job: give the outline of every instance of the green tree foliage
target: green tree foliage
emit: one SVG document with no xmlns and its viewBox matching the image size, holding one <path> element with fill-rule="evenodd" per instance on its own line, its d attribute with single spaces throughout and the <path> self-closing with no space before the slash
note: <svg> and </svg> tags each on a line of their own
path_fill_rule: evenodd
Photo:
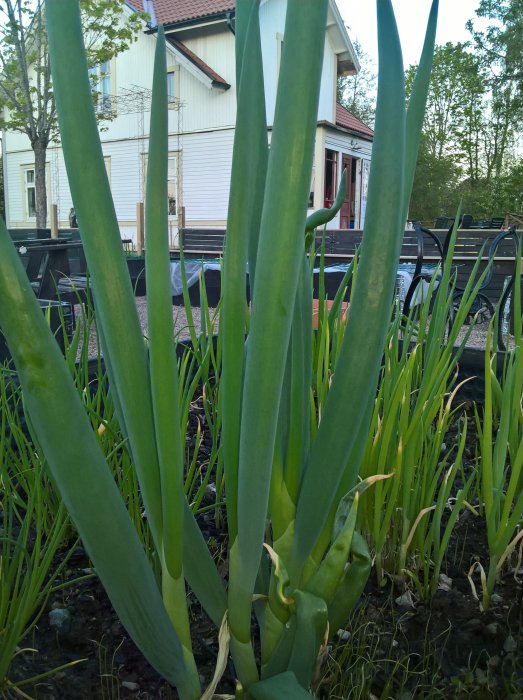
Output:
<svg viewBox="0 0 523 700">
<path fill-rule="evenodd" d="M 355 116 L 368 126 L 373 128 L 376 104 L 376 75 L 372 59 L 363 49 L 360 43 L 356 40 L 353 45 L 361 67 L 359 72 L 355 75 L 349 76 L 343 76 L 338 79 L 337 92 L 337 101 Z"/>
<path fill-rule="evenodd" d="M 456 210 L 459 199 L 463 199 L 465 211 L 478 219 L 501 215 L 506 211 L 521 211 L 521 187 L 516 176 L 521 167 L 515 148 L 522 115 L 521 87 L 516 79 L 515 59 L 507 60 L 508 48 L 502 51 L 508 35 L 501 25 L 494 25 L 485 31 L 473 33 L 474 43 L 445 44 L 436 49 L 427 111 L 424 126 L 424 138 L 418 166 L 409 216 L 415 219 L 429 220 L 441 215 L 450 215 Z M 509 9 L 518 6 L 523 23 L 523 3 L 519 0 L 508 0 L 495 4 L 489 0 L 483 0 L 477 13 L 485 17 L 488 9 L 497 20 L 509 15 Z M 411 66 L 407 72 L 407 90 L 411 90 L 415 67 Z M 473 32 L 473 24 L 468 22 L 469 29 Z"/>
<path fill-rule="evenodd" d="M 517 82 L 520 93 L 523 88 L 523 49 L 521 39 L 523 32 L 523 2 L 519 0 L 480 0 L 476 15 L 480 18 L 490 21 L 486 29 L 477 30 L 473 20 L 469 20 L 467 26 L 473 37 L 474 42 L 479 51 L 483 54 L 495 73 L 500 82 Z"/>
<path fill-rule="evenodd" d="M 34 152 L 35 166 L 36 227 L 41 228 L 46 226 L 47 212 L 47 199 L 45 169 L 47 147 L 57 135 L 57 121 L 47 46 L 47 38 L 42 0 L 4 0 L 0 4 L 0 118 L 2 129 L 24 133 L 28 138 Z M 93 67 L 107 61 L 128 48 L 135 39 L 144 15 L 137 13 L 123 13 L 124 0 L 82 0 L 81 4 L 89 65 Z M 101 119 L 111 118 L 112 113 L 109 109 L 98 112 Z"/>
<path fill-rule="evenodd" d="M 409 218 L 416 220 L 427 221 L 435 218 L 436 213 L 451 212 L 455 211 L 459 202 L 458 187 L 462 173 L 461 169 L 450 155 L 434 155 L 433 146 L 425 134 L 419 148 L 414 184 L 411 197 Z"/>
<path fill-rule="evenodd" d="M 479 62 L 475 56 L 466 50 L 466 46 L 460 43 L 456 44 L 448 43 L 435 49 L 427 111 L 424 124 L 424 136 L 425 146 L 435 158 L 447 157 L 456 162 L 460 162 L 475 150 L 475 141 L 478 124 L 481 118 L 482 100 L 486 87 Z M 410 94 L 417 67 L 412 65 L 407 71 L 406 78 L 407 92 Z"/>
</svg>

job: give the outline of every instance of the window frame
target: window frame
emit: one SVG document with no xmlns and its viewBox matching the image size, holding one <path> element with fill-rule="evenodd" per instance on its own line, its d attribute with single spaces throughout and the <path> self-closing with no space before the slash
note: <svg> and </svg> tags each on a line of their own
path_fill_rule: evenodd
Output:
<svg viewBox="0 0 523 700">
<path fill-rule="evenodd" d="M 175 170 L 174 179 L 176 195 L 175 200 L 176 214 L 169 214 L 169 168 L 168 166 L 167 179 L 167 206 L 168 218 L 170 222 L 177 222 L 178 220 L 181 209 L 180 184 L 180 166 L 181 150 L 170 150 L 168 153 L 168 161 L 174 159 L 175 163 Z M 142 190 L 145 207 L 147 206 L 146 199 L 146 185 L 147 179 L 148 153 L 142 153 Z"/>
<path fill-rule="evenodd" d="M 116 115 L 116 87 L 116 62 L 114 56 L 113 58 L 95 65 L 89 70 L 92 92 L 96 93 L 95 100 L 95 109 L 98 114 L 105 114 Z M 105 90 L 105 81 L 108 81 L 108 91 Z M 102 70 L 102 66 L 107 66 L 108 70 Z"/>
<path fill-rule="evenodd" d="M 22 166 L 22 178 L 23 200 L 23 212 L 25 221 L 36 221 L 36 188 L 35 184 L 36 176 L 36 169 L 34 164 L 32 165 Z M 29 190 L 33 190 L 34 202 L 34 215 L 29 215 L 29 200 L 28 198 Z M 28 183 L 27 176 L 31 171 L 33 174 L 33 179 L 32 183 Z"/>
<path fill-rule="evenodd" d="M 20 179 L 22 203 L 22 221 L 32 224 L 36 222 L 36 187 L 35 183 L 36 177 L 36 169 L 34 161 L 33 163 L 25 163 L 20 165 Z M 47 212 L 47 218 L 50 219 L 52 193 L 51 188 L 50 169 L 49 162 L 46 162 L 45 170 L 46 174 Z M 28 200 L 27 197 L 28 189 L 34 189 L 35 205 L 35 212 L 34 216 L 29 216 Z M 26 178 L 28 171 L 33 171 L 34 175 L 34 179 L 29 188 Z"/>
<path fill-rule="evenodd" d="M 167 86 L 168 104 L 170 108 L 175 108 L 179 104 L 180 96 L 180 66 L 177 64 L 173 64 L 167 68 L 166 81 L 167 79 Z M 169 79 L 171 75 L 173 80 L 173 86 L 174 90 L 172 93 L 169 88 Z"/>
</svg>

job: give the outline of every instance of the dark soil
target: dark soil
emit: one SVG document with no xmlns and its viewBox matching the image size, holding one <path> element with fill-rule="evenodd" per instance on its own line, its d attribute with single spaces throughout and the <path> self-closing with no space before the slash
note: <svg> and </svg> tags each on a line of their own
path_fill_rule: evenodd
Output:
<svg viewBox="0 0 523 700">
<path fill-rule="evenodd" d="M 94 576 L 70 586 L 53 595 L 33 634 L 22 646 L 39 650 L 35 653 L 22 653 L 16 658 L 11 676 L 13 682 L 34 676 L 70 663 L 74 664 L 22 689 L 32 697 L 42 700 L 109 700 L 139 698 L 143 700 L 163 699 L 174 700 L 179 697 L 175 690 L 154 671 L 137 648 L 118 619 L 98 578 Z M 190 611 L 195 658 L 203 680 L 208 682 L 213 676 L 218 649 L 216 630 L 193 598 Z M 85 576 L 90 564 L 83 547 L 79 546 L 74 552 L 66 578 L 72 580 Z M 71 628 L 59 632 L 50 624 L 49 613 L 57 609 L 70 612 Z M 225 674 L 223 686 L 233 688 L 232 666 Z M 206 521 L 201 524 L 206 529 Z"/>
<path fill-rule="evenodd" d="M 347 626 L 349 637 L 334 644 L 322 669 L 323 679 L 317 690 L 318 698 L 357 698 L 407 700 L 411 698 L 523 698 L 523 627 L 522 584 L 513 573 L 508 573 L 498 585 L 493 603 L 488 611 L 482 612 L 477 600 L 473 597 L 467 575 L 471 565 L 479 560 L 487 566 L 486 535 L 481 519 L 465 511 L 454 530 L 444 573 L 452 580 L 449 590 L 438 590 L 430 605 L 414 601 L 413 605 L 396 602 L 402 591 L 398 584 L 378 589 L 372 575 L 359 608 Z M 54 593 L 33 634 L 21 645 L 38 651 L 20 653 L 13 664 L 11 680 L 23 680 L 73 662 L 78 662 L 21 689 L 30 696 L 42 700 L 175 699 L 178 695 L 146 662 L 117 618 L 98 579 L 94 576 Z M 218 649 L 217 632 L 196 603 L 191 600 L 191 621 L 196 660 L 205 684 L 212 678 Z M 214 513 L 202 515 L 200 522 L 205 535 L 219 551 L 225 552 L 225 533 L 215 529 Z M 70 581 L 85 575 L 91 564 L 80 545 L 69 562 L 66 577 Z M 56 608 L 68 610 L 71 620 L 70 629 L 59 633 L 49 623 L 49 613 Z M 353 670 L 364 657 L 368 660 L 366 674 L 368 691 L 361 695 L 356 690 L 363 681 L 359 671 L 352 677 Z M 217 692 L 234 693 L 234 675 L 230 664 Z"/>
<path fill-rule="evenodd" d="M 429 605 L 413 599 L 412 606 L 404 599 L 397 601 L 406 589 L 392 583 L 383 589 L 378 588 L 372 576 L 353 620 L 346 628 L 352 635 L 348 641 L 338 641 L 332 649 L 331 659 L 350 665 L 355 660 L 347 658 L 347 647 L 364 656 L 368 655 L 373 673 L 371 686 L 374 697 L 407 700 L 411 698 L 514 698 L 523 698 L 523 629 L 522 582 L 509 573 L 499 582 L 490 609 L 481 611 L 479 602 L 474 598 L 467 575 L 471 566 L 480 559 L 486 567 L 488 561 L 485 544 L 487 535 L 482 523 L 467 511 L 458 524 L 449 548 L 449 556 L 445 573 L 452 580 L 450 590 L 438 590 Z M 320 698 L 341 698 L 331 686 L 325 694 L 319 693 Z M 324 680 L 332 682 L 332 664 L 328 665 Z M 474 581 L 481 597 L 479 576 Z M 402 672 L 408 666 L 410 674 Z"/>
</svg>

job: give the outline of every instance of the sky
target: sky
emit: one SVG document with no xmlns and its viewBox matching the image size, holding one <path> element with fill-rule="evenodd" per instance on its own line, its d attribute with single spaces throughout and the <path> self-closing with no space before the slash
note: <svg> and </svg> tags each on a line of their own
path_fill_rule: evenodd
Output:
<svg viewBox="0 0 523 700">
<path fill-rule="evenodd" d="M 426 25 L 432 0 L 392 0 L 401 40 L 405 67 L 418 62 L 421 53 Z M 376 16 L 376 0 L 337 0 L 337 4 L 348 29 L 351 40 L 359 40 L 365 52 L 369 54 L 377 65 Z M 466 21 L 475 17 L 475 11 L 479 4 L 479 0 L 440 0 L 436 44 L 469 40 L 470 36 L 465 27 Z"/>
</svg>

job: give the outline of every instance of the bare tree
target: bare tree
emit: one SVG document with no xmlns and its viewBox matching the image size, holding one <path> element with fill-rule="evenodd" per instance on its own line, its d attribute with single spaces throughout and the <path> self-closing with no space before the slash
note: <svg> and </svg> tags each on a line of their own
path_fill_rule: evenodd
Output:
<svg viewBox="0 0 523 700">
<path fill-rule="evenodd" d="M 57 122 L 47 45 L 43 0 L 1 0 L 0 5 L 0 62 L 1 66 L 0 87 L 0 123 L 5 130 L 23 132 L 28 138 L 34 153 L 34 179 L 36 228 L 45 228 L 47 219 L 46 156 L 48 146 L 57 136 Z M 83 22 L 89 66 L 93 67 L 107 61 L 128 48 L 135 39 L 146 14 L 134 13 L 123 17 L 124 0 L 81 0 Z M 98 112 L 99 118 L 109 120 L 112 116 L 112 111 L 103 109 Z"/>
</svg>

